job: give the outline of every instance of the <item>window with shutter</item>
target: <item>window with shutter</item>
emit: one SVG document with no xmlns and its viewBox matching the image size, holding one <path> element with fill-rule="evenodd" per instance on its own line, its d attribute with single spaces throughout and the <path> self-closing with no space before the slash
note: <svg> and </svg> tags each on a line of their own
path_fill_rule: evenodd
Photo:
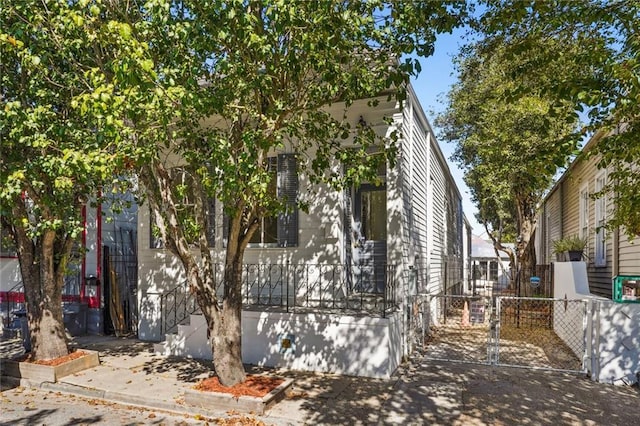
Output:
<svg viewBox="0 0 640 426">
<path fill-rule="evenodd" d="M 280 154 L 277 161 L 278 167 L 278 176 L 277 194 L 279 198 L 284 200 L 286 207 L 285 211 L 278 215 L 277 228 L 277 233 L 278 245 L 282 247 L 292 247 L 298 245 L 298 211 L 297 204 L 298 188 L 297 161 L 295 155 L 291 154 Z"/>
<path fill-rule="evenodd" d="M 297 161 L 294 154 L 282 154 L 268 158 L 269 170 L 272 174 L 272 178 L 269 188 L 270 193 L 285 202 L 285 210 L 276 216 L 267 216 L 261 219 L 260 226 L 253 235 L 250 242 L 253 247 L 266 246 L 293 247 L 298 246 L 298 213 L 297 202 L 298 188 Z M 228 218 L 226 213 L 223 217 L 223 243 L 225 247 L 228 237 Z"/>
<path fill-rule="evenodd" d="M 588 230 L 589 224 L 589 198 L 588 185 L 584 184 L 580 190 L 579 200 L 580 204 L 579 209 L 580 233 L 580 237 L 583 239 L 587 239 L 589 234 Z"/>
</svg>

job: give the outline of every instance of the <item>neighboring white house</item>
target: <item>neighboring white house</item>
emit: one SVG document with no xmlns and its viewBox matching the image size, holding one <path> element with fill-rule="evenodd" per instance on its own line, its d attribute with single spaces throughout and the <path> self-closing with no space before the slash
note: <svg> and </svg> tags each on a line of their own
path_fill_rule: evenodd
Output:
<svg viewBox="0 0 640 426">
<path fill-rule="evenodd" d="M 380 96 L 377 107 L 368 107 L 366 100 L 354 103 L 345 113 L 354 124 L 362 120 L 382 136 L 401 131 L 397 166 L 378 171 L 384 186 L 365 185 L 337 193 L 327 187 L 316 187 L 307 213 L 300 211 L 267 224 L 273 231 L 259 233 L 246 251 L 243 289 L 246 307 L 243 313 L 243 359 L 245 363 L 380 377 L 390 376 L 410 349 L 412 319 L 408 309 L 417 293 L 462 292 L 469 252 L 468 227 L 463 216 L 461 197 L 431 128 L 411 86 L 402 109 L 395 101 Z M 195 307 L 186 290 L 183 269 L 178 259 L 157 245 L 150 230 L 150 216 L 147 206 L 141 206 L 138 217 L 138 263 L 139 339 L 162 342 L 156 349 L 165 353 L 211 357 L 202 316 L 192 316 L 181 326 L 182 315 L 175 313 L 184 306 Z M 296 158 L 285 149 L 274 153 L 273 162 L 278 171 L 278 191 L 298 191 L 306 186 L 305 177 L 296 173 Z M 224 220 L 221 203 L 214 203 L 215 214 L 210 219 L 216 224 L 211 242 L 214 261 L 222 266 L 224 259 Z M 331 110 L 342 116 L 345 107 L 337 104 Z M 176 328 L 177 334 L 166 334 Z M 390 126 L 384 118 L 392 118 Z M 309 197 L 298 192 L 297 197 Z"/>
<path fill-rule="evenodd" d="M 126 332 L 135 332 L 137 325 L 137 303 L 136 299 L 137 267 L 135 259 L 136 243 L 137 207 L 131 194 L 117 195 L 129 202 L 130 207 L 123 208 L 116 213 L 110 210 L 109 203 L 95 207 L 87 207 L 83 209 L 82 214 L 85 229 L 82 234 L 78 254 L 72 261 L 66 278 L 63 293 L 65 323 L 69 331 L 73 334 L 112 332 L 111 312 L 123 314 L 127 321 Z M 18 260 L 13 245 L 4 237 L 0 252 L 0 312 L 4 328 L 16 327 L 13 312 L 24 308 L 24 294 Z M 111 298 L 118 302 L 111 308 Z"/>
<path fill-rule="evenodd" d="M 471 264 L 471 275 L 468 292 L 484 295 L 491 295 L 493 292 L 503 290 L 509 285 L 511 272 L 508 255 L 500 251 L 497 255 L 492 242 L 487 240 L 473 234 L 472 239 Z"/>
</svg>

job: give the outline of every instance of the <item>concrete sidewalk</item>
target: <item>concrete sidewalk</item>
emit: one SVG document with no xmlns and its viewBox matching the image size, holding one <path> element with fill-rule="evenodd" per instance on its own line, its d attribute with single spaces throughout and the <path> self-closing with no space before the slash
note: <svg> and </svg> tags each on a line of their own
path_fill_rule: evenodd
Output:
<svg viewBox="0 0 640 426">
<path fill-rule="evenodd" d="M 278 370 L 277 374 L 295 379 L 287 397 L 262 416 L 255 416 L 267 424 L 281 425 L 314 424 L 339 425 L 401 424 L 484 425 L 510 424 L 553 425 L 640 425 L 640 393 L 635 389 L 594 383 L 583 377 L 558 373 L 511 368 L 440 362 L 427 362 L 417 358 L 401 367 L 391 379 L 385 380 Z M 208 361 L 169 357 L 152 353 L 152 344 L 132 339 L 97 336 L 76 337 L 72 344 L 77 347 L 99 351 L 101 365 L 65 378 L 56 383 L 20 383 L 27 386 L 116 402 L 209 417 L 227 417 L 227 412 L 195 408 L 185 405 L 183 398 L 184 391 L 212 372 L 212 363 Z M 1 357 L 11 357 L 22 352 L 19 341 L 14 340 L 0 344 Z M 2 389 L 18 385 L 3 378 Z"/>
</svg>

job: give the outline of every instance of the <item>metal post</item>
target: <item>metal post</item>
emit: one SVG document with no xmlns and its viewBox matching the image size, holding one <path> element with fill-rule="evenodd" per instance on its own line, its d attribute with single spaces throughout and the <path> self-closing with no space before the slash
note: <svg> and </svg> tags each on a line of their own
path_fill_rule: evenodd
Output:
<svg viewBox="0 0 640 426">
<path fill-rule="evenodd" d="M 516 299 L 517 306 L 516 307 L 516 327 L 519 328 L 520 326 L 520 294 L 520 288 L 521 282 L 520 277 L 521 265 L 519 264 L 518 263 L 516 280 L 517 290 L 518 299 Z"/>
<path fill-rule="evenodd" d="M 286 311 L 288 314 L 289 310 L 289 274 L 290 270 L 289 265 L 289 260 L 287 260 L 285 265 L 286 269 L 285 271 L 286 299 Z"/>
</svg>

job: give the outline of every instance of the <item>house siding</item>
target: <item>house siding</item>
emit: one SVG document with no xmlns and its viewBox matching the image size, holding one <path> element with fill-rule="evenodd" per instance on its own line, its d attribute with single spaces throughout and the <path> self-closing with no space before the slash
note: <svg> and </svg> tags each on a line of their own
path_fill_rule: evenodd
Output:
<svg viewBox="0 0 640 426">
<path fill-rule="evenodd" d="M 605 172 L 597 167 L 599 155 L 579 156 L 561 178 L 544 200 L 539 220 L 546 220 L 543 229 L 545 234 L 537 241 L 543 258 L 548 258 L 554 240 L 575 234 L 580 235 L 580 191 L 586 187 L 591 196 L 596 192 L 596 178 Z M 605 248 L 605 263 L 601 265 L 596 264 L 596 243 L 597 239 L 596 214 L 596 199 L 589 198 L 586 216 L 588 227 L 588 239 L 585 254 L 590 291 L 595 295 L 612 298 L 612 279 L 617 275 L 633 275 L 640 274 L 640 245 L 634 244 L 619 230 L 606 231 Z M 611 196 L 606 196 L 605 219 L 616 209 Z M 584 149 L 588 151 L 597 143 L 607 143 L 593 138 Z"/>
<path fill-rule="evenodd" d="M 360 117 L 381 136 L 388 135 L 395 130 L 401 131 L 397 143 L 399 150 L 396 166 L 386 171 L 387 206 L 387 263 L 396 266 L 396 291 L 401 298 L 415 269 L 418 273 L 417 286 L 409 291 L 439 293 L 444 291 L 445 262 L 456 261 L 455 280 L 461 282 L 463 266 L 462 258 L 463 218 L 460 195 L 426 117 L 412 89 L 401 110 L 397 103 L 382 98 L 375 109 L 367 108 L 367 101 L 354 103 L 347 113 L 348 119 L 356 123 Z M 351 235 L 355 191 L 335 191 L 324 185 L 315 185 L 312 193 L 299 195 L 309 203 L 309 209 L 298 214 L 298 245 L 291 247 L 248 247 L 243 261 L 248 264 L 305 264 L 342 265 L 350 263 L 350 255 L 356 244 Z M 161 338 L 157 333 L 157 303 L 158 295 L 185 281 L 181 263 L 165 250 L 149 248 L 149 211 L 144 205 L 139 212 L 139 303 L 146 306 L 146 312 L 140 312 L 147 324 L 141 327 L 141 339 L 146 331 L 149 341 Z M 220 263 L 224 262 L 223 227 L 223 205 L 215 202 L 216 243 L 212 250 L 213 262 Z M 299 177 L 299 188 L 308 187 L 308 178 L 302 173 Z M 341 117 L 345 106 L 334 105 L 330 111 Z M 288 153 L 286 146 L 274 154 Z M 387 124 L 384 118 L 392 118 L 393 125 Z M 336 162 L 334 170 L 339 172 L 339 166 Z"/>
</svg>

